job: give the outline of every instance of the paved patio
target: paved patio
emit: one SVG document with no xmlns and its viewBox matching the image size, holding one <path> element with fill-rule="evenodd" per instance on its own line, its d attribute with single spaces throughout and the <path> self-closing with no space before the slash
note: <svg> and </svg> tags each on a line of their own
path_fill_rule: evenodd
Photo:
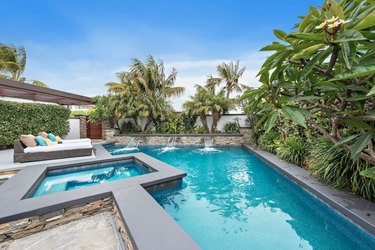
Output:
<svg viewBox="0 0 375 250">
<path fill-rule="evenodd" d="M 0 249 L 5 249 L 14 250 L 18 249 L 33 250 L 53 249 L 57 250 L 68 249 L 99 249 L 108 250 L 123 249 L 123 244 L 120 242 L 119 237 L 116 233 L 112 213 L 106 212 L 91 217 L 79 220 L 51 229 L 9 242 L 0 244 Z"/>
</svg>

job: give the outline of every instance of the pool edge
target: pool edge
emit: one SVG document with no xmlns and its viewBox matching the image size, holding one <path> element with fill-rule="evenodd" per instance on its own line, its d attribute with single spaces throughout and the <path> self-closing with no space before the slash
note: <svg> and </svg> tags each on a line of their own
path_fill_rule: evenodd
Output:
<svg viewBox="0 0 375 250">
<path fill-rule="evenodd" d="M 351 221 L 365 231 L 374 237 L 375 237 L 375 204 L 357 195 L 340 191 L 328 185 L 321 182 L 309 174 L 307 170 L 291 163 L 280 160 L 276 155 L 258 148 L 256 148 L 248 144 L 242 144 L 242 147 L 246 150 L 252 153 L 292 181 L 319 199 L 340 214 Z M 370 213 L 370 217 L 366 215 Z"/>
</svg>

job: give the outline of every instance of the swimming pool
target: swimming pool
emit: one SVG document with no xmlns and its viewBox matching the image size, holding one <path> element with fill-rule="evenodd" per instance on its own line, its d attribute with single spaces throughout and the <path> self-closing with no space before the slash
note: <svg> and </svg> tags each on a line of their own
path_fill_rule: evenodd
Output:
<svg viewBox="0 0 375 250">
<path fill-rule="evenodd" d="M 79 167 L 56 170 L 48 171 L 46 176 L 41 182 L 36 190 L 32 194 L 30 197 L 36 197 L 58 192 L 67 191 L 86 187 L 119 180 L 145 174 L 150 172 L 150 170 L 137 164 L 133 161 L 117 161 L 108 163 L 92 164 Z"/>
<path fill-rule="evenodd" d="M 162 151 L 160 146 L 141 146 L 140 151 L 163 161 L 184 171 L 188 174 L 184 179 L 182 188 L 162 191 L 151 193 L 155 199 L 190 235 L 203 249 L 351 249 L 375 249 L 375 239 L 358 227 L 269 166 L 255 156 L 240 147 L 218 147 L 220 151 L 212 152 L 202 152 L 196 147 L 182 147 L 176 150 Z M 117 154 L 126 153 L 119 150 L 122 146 L 113 146 L 106 148 L 111 152 L 117 150 Z"/>
</svg>

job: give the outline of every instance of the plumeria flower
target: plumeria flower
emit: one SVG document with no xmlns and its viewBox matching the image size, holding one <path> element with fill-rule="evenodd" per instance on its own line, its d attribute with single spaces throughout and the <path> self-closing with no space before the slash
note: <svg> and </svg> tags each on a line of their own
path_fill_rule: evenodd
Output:
<svg viewBox="0 0 375 250">
<path fill-rule="evenodd" d="M 318 26 L 316 26 L 316 29 L 321 29 L 326 26 L 327 22 L 327 20 L 325 21 Z"/>
<path fill-rule="evenodd" d="M 336 22 L 337 21 L 339 17 L 332 16 L 332 18 L 327 20 L 327 22 L 331 24 Z"/>
<path fill-rule="evenodd" d="M 345 20 L 341 19 L 337 21 L 336 20 L 333 24 L 329 24 L 328 26 L 329 28 L 333 28 L 340 27 L 340 26 L 345 24 L 351 21 L 349 20 Z"/>
</svg>

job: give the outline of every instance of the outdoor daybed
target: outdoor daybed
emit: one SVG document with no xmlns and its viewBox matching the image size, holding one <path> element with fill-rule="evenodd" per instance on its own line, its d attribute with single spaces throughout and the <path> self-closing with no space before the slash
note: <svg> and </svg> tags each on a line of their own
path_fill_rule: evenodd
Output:
<svg viewBox="0 0 375 250">
<path fill-rule="evenodd" d="M 14 162 L 21 162 L 19 163 L 28 162 L 39 161 L 57 159 L 74 157 L 87 156 L 91 156 L 93 152 L 93 147 L 90 139 L 79 139 L 75 140 L 63 140 L 63 143 L 51 146 L 45 146 L 27 147 L 19 140 L 14 140 Z"/>
</svg>

